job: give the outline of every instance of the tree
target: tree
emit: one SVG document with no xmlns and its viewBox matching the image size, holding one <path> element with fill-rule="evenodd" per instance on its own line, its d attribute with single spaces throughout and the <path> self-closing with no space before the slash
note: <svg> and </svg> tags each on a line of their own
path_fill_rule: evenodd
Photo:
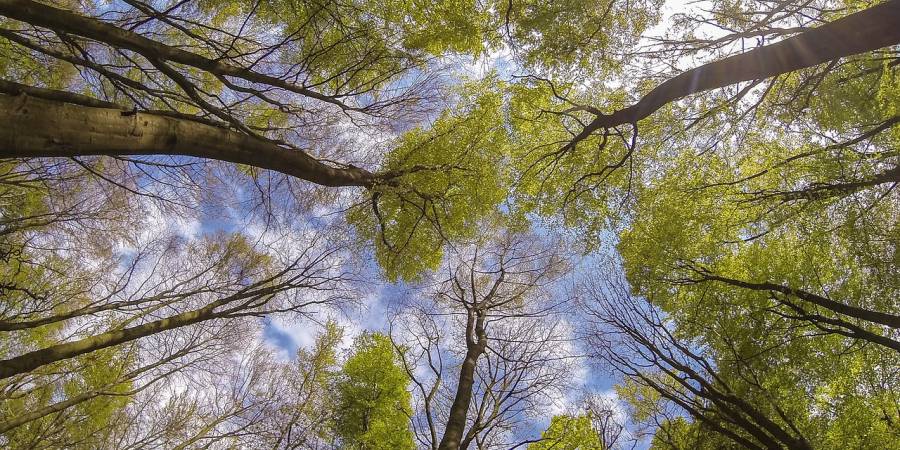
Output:
<svg viewBox="0 0 900 450">
<path fill-rule="evenodd" d="M 134 376 L 122 375 L 122 366 L 128 367 L 128 354 L 108 351 L 97 355 L 86 366 L 78 367 L 74 365 L 60 367 L 63 371 L 72 372 L 71 376 L 63 377 L 56 382 L 38 385 L 19 393 L 19 397 L 12 393 L 4 395 L 3 403 L 4 411 L 3 416 L 8 418 L 0 426 L 9 448 L 29 448 L 76 445 L 79 449 L 99 446 L 103 431 L 113 425 L 115 416 L 125 405 L 127 396 L 132 387 L 129 382 Z"/>
<path fill-rule="evenodd" d="M 332 434 L 328 428 L 331 424 L 335 408 L 335 401 L 329 393 L 339 375 L 337 355 L 337 349 L 344 331 L 334 322 L 327 322 L 311 350 L 298 349 L 296 370 L 289 370 L 288 385 L 285 390 L 295 395 L 286 406 L 277 410 L 287 417 L 279 415 L 272 418 L 272 426 L 277 432 L 268 443 L 273 447 L 295 448 L 303 446 L 309 446 L 311 442 L 322 440 Z"/>
<path fill-rule="evenodd" d="M 833 201 L 847 195 L 868 190 L 874 198 L 897 182 L 891 155 L 867 146 L 884 142 L 875 138 L 895 125 L 891 56 L 896 37 L 860 53 L 827 53 L 863 42 L 842 34 L 863 28 L 854 24 L 833 36 L 843 43 L 821 48 L 805 40 L 863 19 L 872 30 L 879 27 L 864 16 L 898 9 L 892 1 L 854 14 L 828 2 L 814 5 L 772 4 L 761 2 L 733 8 L 724 5 L 709 12 L 711 17 L 680 15 L 673 35 L 635 54 L 636 60 L 673 77 L 659 83 L 658 76 L 636 62 L 634 69 L 638 74 L 625 82 L 635 89 L 581 89 L 578 84 L 537 78 L 515 87 L 511 106 L 517 171 L 524 174 L 516 192 L 525 207 L 546 216 L 561 216 L 565 224 L 580 231 L 590 247 L 611 221 L 632 223 L 631 211 L 643 185 L 653 183 L 672 184 L 659 178 L 662 172 L 688 170 L 699 177 L 693 189 L 727 190 L 748 203 L 761 196 L 760 210 L 775 209 L 762 218 L 780 222 L 780 214 L 815 199 Z M 713 61 L 679 73 L 680 58 L 689 56 Z M 699 38 L 705 23 L 713 28 L 712 39 Z M 787 59 L 773 56 L 784 51 L 809 55 Z M 744 39 L 757 39 L 758 46 L 744 52 Z M 846 158 L 866 161 L 857 167 L 845 162 Z M 792 65 L 779 68 L 777 61 L 791 60 Z M 675 101 L 693 92 L 688 102 Z M 865 5 L 854 4 L 850 11 L 861 10 Z M 682 161 L 684 165 L 675 169 L 672 161 Z M 756 184 L 764 180 L 777 186 Z"/>
<path fill-rule="evenodd" d="M 214 244 L 210 256 L 218 259 L 208 271 L 209 275 L 227 276 L 227 269 L 238 269 L 237 273 L 231 273 L 239 287 L 235 292 L 208 300 L 200 307 L 136 325 L 103 332 L 71 342 L 55 344 L 0 361 L 0 378 L 6 378 L 25 373 L 45 365 L 87 353 L 133 341 L 140 338 L 209 320 L 233 318 L 249 315 L 260 315 L 281 309 L 285 311 L 295 310 L 318 302 L 305 302 L 299 305 L 284 304 L 283 308 L 269 302 L 279 293 L 293 288 L 304 287 L 313 288 L 329 283 L 333 277 L 317 272 L 315 265 L 327 258 L 329 251 L 313 257 L 312 263 L 292 274 L 302 263 L 300 259 L 290 264 L 284 269 L 270 275 L 265 273 L 264 264 L 256 265 L 265 259 L 250 253 L 250 258 L 259 261 L 244 266 L 245 261 L 233 261 L 233 256 L 240 258 L 246 255 L 247 245 L 239 238 L 222 246 Z M 201 299 L 217 292 L 204 289 L 200 289 L 193 297 Z M 247 283 L 248 279 L 253 280 L 253 272 L 265 274 L 260 279 Z M 181 292 L 174 296 L 178 299 L 183 299 L 194 294 Z M 131 305 L 150 302 L 144 298 L 126 303 Z"/>
<path fill-rule="evenodd" d="M 635 124 L 668 103 L 691 94 L 747 81 L 763 79 L 809 67 L 848 56 L 897 44 L 900 40 L 900 34 L 890 23 L 900 17 L 900 4 L 889 1 L 815 28 L 804 30 L 796 36 L 734 56 L 689 70 L 661 84 L 642 97 L 637 103 L 609 114 L 588 110 L 597 117 L 573 138 L 569 146 L 573 146 L 599 129 L 610 129 L 620 125 Z"/>
<path fill-rule="evenodd" d="M 257 331 L 234 317 L 227 317 L 209 308 L 186 328 L 176 322 L 205 307 L 218 295 L 231 296 L 245 289 L 257 279 L 274 280 L 269 264 L 276 260 L 268 253 L 279 245 L 291 245 L 295 252 L 290 258 L 308 258 L 294 237 L 257 246 L 239 234 L 215 234 L 196 240 L 154 223 L 153 203 L 143 204 L 120 194 L 127 188 L 92 184 L 92 177 L 65 163 L 47 166 L 13 163 L 4 166 L 4 232 L 2 236 L 6 278 L 2 316 L 2 355 L 7 368 L 16 373 L 2 381 L 0 427 L 6 447 L 23 448 L 39 444 L 75 448 L 120 447 L 107 439 L 126 438 L 139 430 L 151 416 L 130 417 L 140 424 L 116 420 L 131 413 L 131 402 L 138 403 L 137 414 L 150 413 L 153 395 L 192 375 L 200 379 L 194 368 L 233 350 L 233 342 L 245 341 Z M 269 284 L 279 294 L 242 303 L 238 309 L 250 316 L 298 311 L 289 305 L 298 300 L 308 305 L 328 303 L 338 291 L 326 289 L 323 296 L 292 297 L 288 290 Z M 298 267 L 287 263 L 288 270 L 308 271 L 305 276 L 324 276 L 334 280 L 347 275 L 329 265 Z M 131 216 L 135 211 L 152 212 L 140 219 Z M 24 361 L 35 366 L 17 367 L 14 361 Z M 186 400 L 181 406 L 189 410 L 196 404 Z M 32 355 L 45 355 L 45 359 L 28 360 Z M 109 180 L 116 180 L 115 171 L 109 170 Z M 150 433 L 166 433 L 167 426 Z"/>
<path fill-rule="evenodd" d="M 355 340 L 352 354 L 345 363 L 342 370 L 342 378 L 337 384 L 338 397 L 335 424 L 337 433 L 346 447 L 364 449 L 414 449 L 412 434 L 409 428 L 409 417 L 412 413 L 408 388 L 409 380 L 399 361 L 401 357 L 395 350 L 387 336 L 376 333 L 364 333 Z"/>
<path fill-rule="evenodd" d="M 540 438 L 532 441 L 528 445 L 527 449 L 547 450 L 551 449 L 570 450 L 606 450 L 624 448 L 628 448 L 625 436 L 625 418 L 620 416 L 618 401 L 607 396 L 590 393 L 584 397 L 570 413 L 553 415 L 547 428 L 542 432 Z M 635 445 L 639 439 L 634 439 Z"/>
<path fill-rule="evenodd" d="M 475 247 L 471 263 L 450 270 L 450 278 L 439 296 L 463 308 L 466 316 L 465 329 L 466 352 L 460 368 L 459 379 L 439 449 L 466 448 L 479 429 L 489 424 L 478 417 L 469 433 L 465 435 L 466 421 L 470 406 L 479 358 L 488 350 L 489 340 L 487 327 L 492 323 L 509 314 L 516 314 L 517 310 L 524 307 L 527 297 L 546 283 L 552 281 L 563 265 L 553 254 L 545 251 L 529 251 L 520 238 L 512 237 L 506 242 L 501 241 L 498 251 L 486 250 L 487 255 L 479 259 L 479 247 Z M 495 267 L 479 267 L 486 262 Z"/>
<path fill-rule="evenodd" d="M 528 445 L 528 449 L 543 450 L 555 449 L 564 450 L 602 450 L 606 449 L 599 434 L 593 429 L 590 414 L 581 416 L 554 416 L 548 427 L 541 435 L 541 441 Z"/>
<path fill-rule="evenodd" d="M 413 383 L 415 410 L 406 407 L 418 445 L 434 448 L 496 447 L 522 444 L 524 420 L 563 388 L 574 336 L 586 336 L 596 365 L 618 370 L 640 426 L 655 429 L 652 446 L 783 447 L 893 446 L 895 440 L 898 342 L 898 161 L 900 2 L 843 0 L 710 2 L 664 17 L 662 0 L 409 2 L 392 0 L 164 1 L 122 0 L 101 2 L 0 0 L 0 400 L 2 445 L 70 447 L 329 446 L 336 433 L 324 424 L 339 416 L 320 395 L 332 381 L 334 328 L 293 366 L 257 343 L 269 318 L 299 321 L 362 301 L 388 283 L 422 294 L 394 314 L 391 359 Z M 609 250 L 615 263 L 586 277 L 576 315 L 553 283 L 563 259 L 584 251 L 590 261 Z M 551 250 L 534 248 L 542 234 L 570 233 Z M 600 420 L 591 416 L 605 447 L 614 447 Z M 320 422 L 307 417 L 302 402 L 323 410 Z M 485 62 L 493 69 L 462 73 Z M 556 425 L 580 420 L 580 410 Z"/>
<path fill-rule="evenodd" d="M 455 243 L 453 255 L 444 262 L 446 276 L 424 281 L 392 322 L 392 337 L 396 346 L 404 348 L 404 367 L 414 383 L 420 413 L 413 418 L 413 427 L 420 445 L 432 448 L 503 448 L 516 445 L 518 436 L 508 434 L 532 412 L 554 400 L 555 394 L 566 387 L 566 377 L 572 355 L 559 347 L 567 340 L 566 325 L 558 315 L 565 307 L 565 299 L 551 298 L 552 285 L 566 273 L 568 265 L 554 249 L 554 244 L 529 233 L 512 230 L 497 232 L 486 225 L 473 242 Z"/>
<path fill-rule="evenodd" d="M 628 379 L 619 392 L 634 405 L 636 420 L 655 422 L 658 427 L 653 442 L 660 448 L 678 448 L 691 442 L 748 448 L 840 448 L 850 442 L 873 448 L 893 445 L 898 437 L 889 429 L 895 421 L 890 410 L 891 395 L 885 388 L 890 375 L 872 364 L 891 363 L 892 354 L 880 354 L 879 349 L 865 348 L 852 352 L 831 349 L 828 358 L 813 358 L 807 352 L 825 352 L 827 343 L 783 333 L 763 335 L 759 329 L 776 330 L 779 325 L 768 323 L 756 330 L 754 322 L 768 316 L 742 315 L 744 323 L 737 325 L 720 315 L 720 326 L 715 333 L 696 334 L 688 321 L 685 325 L 665 316 L 649 300 L 632 297 L 619 277 L 595 277 L 588 288 L 591 314 L 594 318 L 593 341 L 600 351 L 598 356 L 626 375 Z M 815 414 L 817 408 L 828 409 L 829 414 Z M 855 368 L 851 374 L 835 365 Z"/>
<path fill-rule="evenodd" d="M 423 70 L 433 56 L 461 53 L 477 56 L 504 43 L 514 50 L 525 66 L 552 71 L 563 66 L 586 68 L 596 66 L 597 55 L 633 42 L 654 17 L 653 2 L 603 3 L 577 1 L 552 7 L 539 2 L 473 2 L 424 9 L 404 2 L 374 2 L 319 4 L 300 1 L 257 3 L 250 9 L 238 3 L 209 1 L 190 6 L 176 2 L 161 8 L 139 1 L 126 1 L 122 12 L 83 7 L 68 10 L 25 0 L 10 0 L 0 5 L 0 12 L 16 25 L 2 32 L 11 49 L 27 61 L 22 74 L 10 69 L 14 81 L 3 81 L 3 91 L 33 106 L 23 107 L 7 96 L 2 108 L 11 130 L 17 128 L 13 121 L 45 124 L 11 134 L 2 157 L 40 157 L 141 156 L 127 159 L 140 167 L 152 155 L 204 158 L 271 170 L 322 186 L 365 187 L 362 202 L 372 206 L 366 221 L 383 225 L 374 231 L 363 226 L 363 234 L 372 239 L 391 279 L 435 268 L 441 256 L 438 238 L 465 238 L 459 222 L 499 204 L 497 200 L 473 209 L 455 196 L 482 187 L 473 181 L 500 161 L 496 158 L 472 159 L 474 152 L 488 149 L 503 157 L 502 143 L 496 143 L 501 116 L 489 110 L 474 115 L 477 121 L 492 120 L 484 128 L 452 127 L 434 134 L 467 129 L 491 132 L 448 137 L 423 156 L 409 157 L 417 133 L 411 133 L 379 170 L 379 157 L 360 162 L 343 156 L 360 151 L 341 147 L 340 128 L 349 121 L 366 133 L 432 112 L 436 77 Z M 67 69 L 72 76 L 46 81 L 25 68 L 38 67 L 45 59 Z M 462 150 L 464 158 L 442 156 L 446 149 Z M 408 260 L 402 272 L 392 260 Z M 294 64 L 283 74 L 280 68 L 283 63 Z M 496 102 L 495 95 L 488 95 L 487 107 Z M 482 203 L 499 196 L 480 195 Z M 556 20 L 562 14 L 571 18 L 563 23 Z M 582 42 L 584 48 L 571 46 L 572 40 Z M 91 86 L 85 96 L 80 85 Z M 274 27 L 283 32 L 268 33 Z"/>
</svg>

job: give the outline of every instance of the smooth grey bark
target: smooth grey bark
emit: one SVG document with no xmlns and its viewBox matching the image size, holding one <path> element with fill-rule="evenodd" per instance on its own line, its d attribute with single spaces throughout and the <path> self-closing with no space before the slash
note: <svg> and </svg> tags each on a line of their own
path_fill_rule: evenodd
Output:
<svg viewBox="0 0 900 450">
<path fill-rule="evenodd" d="M 354 167 L 338 168 L 327 165 L 303 152 L 283 147 L 272 142 L 225 128 L 187 119 L 142 112 L 131 112 L 116 108 L 94 107 L 71 103 L 77 99 L 47 99 L 26 93 L 15 96 L 0 94 L 0 158 L 55 157 L 145 155 L 160 155 L 187 156 L 232 162 L 272 170 L 325 186 L 371 186 L 376 180 L 376 175 L 363 169 Z"/>
<path fill-rule="evenodd" d="M 487 344 L 487 337 L 484 327 L 484 315 L 481 311 L 469 310 L 468 315 L 466 337 L 467 350 L 460 371 L 456 392 L 450 410 L 446 427 L 438 448 L 442 450 L 459 450 L 465 430 L 467 415 L 473 392 L 475 380 L 475 371 L 479 357 L 485 352 Z"/>
<path fill-rule="evenodd" d="M 763 79 L 806 68 L 844 57 L 871 51 L 900 43 L 900 0 L 891 0 L 825 24 L 774 44 L 764 46 L 686 71 L 662 83 L 645 95 L 635 104 L 609 114 L 595 112 L 597 117 L 566 145 L 569 149 L 596 131 L 621 125 L 637 123 L 668 103 L 692 94 L 720 88 L 741 82 Z"/>
<path fill-rule="evenodd" d="M 80 106 L 43 103 L 37 98 L 38 108 L 16 108 L 11 98 L 0 101 L 0 157 L 80 156 L 97 155 L 181 155 L 222 160 L 273 170 L 326 186 L 370 186 L 385 178 L 355 167 L 338 168 L 329 166 L 302 152 L 285 148 L 268 141 L 199 122 L 143 112 L 130 114 L 111 108 L 107 111 Z M 900 43 L 900 0 L 892 0 L 847 16 L 774 44 L 761 47 L 689 70 L 659 85 L 632 106 L 607 114 L 594 110 L 595 118 L 565 146 L 570 149 L 597 130 L 637 122 L 666 104 L 691 94 L 752 80 L 768 78 L 840 58 Z M 341 104 L 332 98 L 291 84 L 279 79 L 169 46 L 105 22 L 27 0 L 0 0 L 0 14 L 30 24 L 85 37 L 143 54 L 152 60 L 176 62 L 198 68 L 219 76 L 232 76 L 281 88 L 327 102 Z M 110 133 L 110 140 L 105 139 L 104 132 Z"/>
</svg>

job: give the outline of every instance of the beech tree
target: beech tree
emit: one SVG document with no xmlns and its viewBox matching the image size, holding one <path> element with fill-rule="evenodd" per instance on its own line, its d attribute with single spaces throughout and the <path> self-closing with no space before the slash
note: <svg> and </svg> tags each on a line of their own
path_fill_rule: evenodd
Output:
<svg viewBox="0 0 900 450">
<path fill-rule="evenodd" d="M 568 269 L 568 263 L 554 251 L 552 244 L 529 234 L 507 231 L 482 233 L 474 242 L 456 243 L 443 271 L 446 275 L 423 282 L 392 323 L 394 344 L 405 349 L 404 366 L 413 383 L 420 415 L 413 417 L 413 426 L 421 445 L 431 448 L 503 448 L 517 445 L 518 437 L 508 433 L 567 386 L 566 375 L 574 354 L 564 349 L 567 337 L 560 315 L 566 301 L 550 298 L 551 288 Z"/>
<path fill-rule="evenodd" d="M 635 420 L 654 423 L 659 427 L 653 442 L 655 448 L 680 448 L 684 445 L 719 446 L 739 446 L 745 448 L 838 448 L 848 444 L 876 448 L 895 442 L 893 401 L 891 373 L 896 365 L 896 353 L 864 347 L 854 351 L 830 347 L 828 341 L 797 327 L 791 320 L 751 313 L 743 315 L 743 323 L 737 324 L 724 317 L 732 313 L 720 309 L 719 326 L 714 333 L 698 333 L 692 329 L 693 323 L 665 317 L 649 300 L 632 297 L 620 275 L 594 277 L 585 284 L 589 312 L 592 317 L 592 340 L 600 358 L 628 376 L 618 391 L 635 406 Z M 827 358 L 810 358 L 807 352 L 828 352 Z M 850 373 L 841 368 L 851 365 L 859 368 Z M 816 414 L 818 408 L 828 409 L 829 414 Z M 829 386 L 827 394 L 818 386 Z M 884 372 L 882 363 L 892 368 Z M 759 333 L 763 329 L 771 330 L 769 334 Z M 808 382 L 810 387 L 799 387 Z"/>
<path fill-rule="evenodd" d="M 407 388 L 409 381 L 399 362 L 402 355 L 398 354 L 387 336 L 376 334 L 361 334 L 354 343 L 353 353 L 345 363 L 342 372 L 343 377 L 336 385 L 339 396 L 336 412 L 335 423 L 336 430 L 346 448 L 372 449 L 410 449 L 414 447 L 408 419 L 411 413 Z"/>
<path fill-rule="evenodd" d="M 716 1 L 674 5 L 661 0 L 412 2 L 395 0 L 159 1 L 0 1 L 0 445 L 16 448 L 372 447 L 392 436 L 391 447 L 480 448 L 548 443 L 562 437 L 610 448 L 615 442 L 594 416 L 575 410 L 555 418 L 542 441 L 526 418 L 546 413 L 568 387 L 574 347 L 589 353 L 591 382 L 611 371 L 629 408 L 628 437 L 648 431 L 652 448 L 896 447 L 900 300 L 899 223 L 900 0 Z M 364 333 L 340 375 L 340 331 L 330 322 L 298 352 L 269 348 L 274 319 L 290 322 L 309 336 L 321 317 L 349 318 L 368 303 L 392 311 Z M 360 401 L 353 377 L 388 374 L 393 409 Z M 557 284 L 565 260 L 573 261 L 579 289 Z M 336 405 L 327 400 L 329 390 L 345 394 Z M 386 298 L 400 292 L 413 292 L 414 299 Z M 562 236 L 544 249 L 547 236 Z"/>
</svg>

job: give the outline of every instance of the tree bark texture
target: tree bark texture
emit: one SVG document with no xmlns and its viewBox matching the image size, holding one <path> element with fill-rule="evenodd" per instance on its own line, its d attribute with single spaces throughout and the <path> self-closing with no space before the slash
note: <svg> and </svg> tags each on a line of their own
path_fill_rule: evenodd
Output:
<svg viewBox="0 0 900 450">
<path fill-rule="evenodd" d="M 361 168 L 339 168 L 326 165 L 305 153 L 225 128 L 184 119 L 143 112 L 130 112 L 115 108 L 85 106 L 37 97 L 25 93 L 15 96 L 0 94 L 0 157 L 69 157 L 99 155 L 113 156 L 136 155 L 161 155 L 186 156 L 231 162 L 272 170 L 325 186 L 370 186 L 375 180 L 375 175 Z"/>
</svg>

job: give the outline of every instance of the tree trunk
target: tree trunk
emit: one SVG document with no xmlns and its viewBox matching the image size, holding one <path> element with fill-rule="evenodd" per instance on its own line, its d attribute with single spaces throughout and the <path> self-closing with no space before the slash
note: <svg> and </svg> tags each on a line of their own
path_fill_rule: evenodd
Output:
<svg viewBox="0 0 900 450">
<path fill-rule="evenodd" d="M 484 328 L 483 318 L 480 314 L 472 321 L 474 314 L 470 312 L 470 317 L 467 329 L 467 351 L 461 368 L 455 396 L 450 411 L 446 427 L 439 446 L 439 450 L 458 450 L 465 430 L 467 415 L 473 392 L 475 371 L 478 359 L 484 352 L 487 344 L 487 338 Z"/>
<path fill-rule="evenodd" d="M 237 163 L 272 170 L 325 186 L 370 186 L 377 177 L 370 172 L 356 167 L 338 168 L 329 166 L 302 152 L 282 147 L 274 143 L 224 128 L 189 120 L 141 112 L 128 112 L 117 109 L 84 106 L 22 94 L 14 96 L 0 94 L 0 158 L 142 155 L 164 155 L 197 157 Z"/>
<path fill-rule="evenodd" d="M 598 130 L 636 122 L 645 118 L 666 104 L 691 94 L 723 87 L 745 81 L 763 79 L 806 68 L 844 57 L 875 50 L 900 43 L 900 0 L 892 0 L 847 16 L 784 40 L 694 68 L 662 83 L 640 99 L 636 104 L 609 114 L 599 115 L 574 138 L 568 146 L 572 146 Z"/>
<path fill-rule="evenodd" d="M 41 27 L 102 42 L 114 47 L 133 51 L 152 61 L 170 61 L 194 67 L 219 76 L 229 76 L 277 87 L 325 102 L 337 105 L 344 109 L 355 109 L 344 104 L 335 97 L 322 94 L 275 77 L 257 72 L 216 59 L 212 59 L 149 39 L 139 34 L 93 18 L 87 17 L 62 9 L 28 0 L 0 0 L 0 15 Z"/>
<path fill-rule="evenodd" d="M 0 380 L 31 371 L 42 366 L 88 353 L 139 339 L 143 337 L 209 320 L 234 311 L 216 312 L 217 308 L 241 299 L 259 297 L 272 294 L 271 287 L 251 294 L 237 294 L 213 302 L 204 307 L 178 314 L 173 316 L 124 329 L 111 331 L 74 341 L 55 345 L 31 352 L 5 360 L 0 361 Z"/>
<path fill-rule="evenodd" d="M 468 408 L 471 401 L 474 382 L 474 373 L 478 358 L 481 352 L 476 349 L 468 349 L 461 368 L 456 393 L 450 411 L 447 424 L 439 446 L 439 450 L 455 450 L 460 448 L 460 443 L 462 439 L 466 423 Z"/>
<path fill-rule="evenodd" d="M 900 316 L 861 308 L 838 302 L 806 291 L 768 282 L 756 283 L 733 279 L 712 274 L 703 274 L 703 279 L 721 282 L 729 285 L 751 290 L 777 292 L 795 297 L 837 313 L 862 320 L 896 329 L 900 328 Z"/>
</svg>

